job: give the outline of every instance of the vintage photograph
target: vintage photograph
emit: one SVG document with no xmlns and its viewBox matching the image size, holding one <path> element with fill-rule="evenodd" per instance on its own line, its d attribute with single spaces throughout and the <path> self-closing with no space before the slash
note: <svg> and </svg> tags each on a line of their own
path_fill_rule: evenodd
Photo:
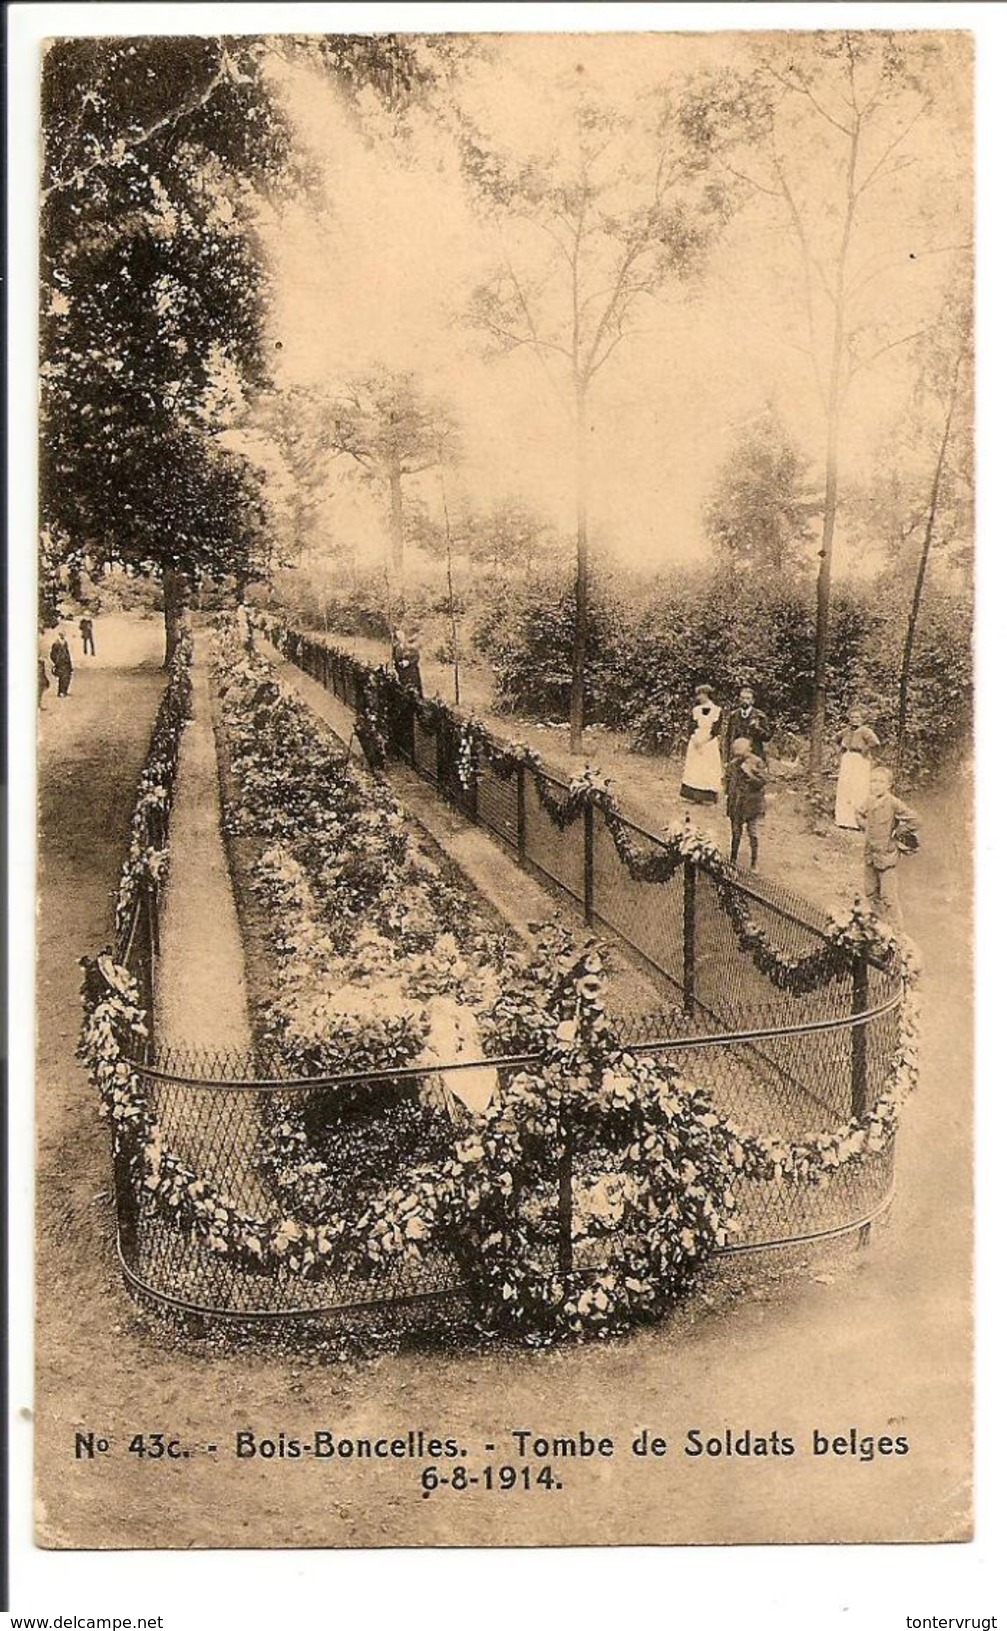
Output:
<svg viewBox="0 0 1007 1631">
<path fill-rule="evenodd" d="M 53 37 L 41 53 L 36 1220 L 35 1542 L 52 1549 L 465 1547 L 968 1541 L 972 1533 L 973 39 L 961 30 L 806 30 Z"/>
</svg>

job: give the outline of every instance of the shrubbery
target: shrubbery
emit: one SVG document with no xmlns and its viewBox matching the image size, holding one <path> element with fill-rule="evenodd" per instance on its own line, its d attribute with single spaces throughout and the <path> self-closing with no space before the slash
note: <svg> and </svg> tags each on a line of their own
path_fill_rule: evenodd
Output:
<svg viewBox="0 0 1007 1631">
<path fill-rule="evenodd" d="M 610 576 L 593 586 L 586 675 L 588 719 L 628 733 L 634 750 L 649 754 L 684 750 L 695 685 L 709 682 L 719 700 L 730 701 L 743 683 L 751 683 L 776 726 L 778 747 L 787 734 L 802 739 L 808 730 L 813 698 L 815 611 L 813 582 L 790 575 L 685 569 L 644 585 Z M 553 574 L 499 588 L 489 601 L 474 631 L 474 646 L 492 665 L 500 705 L 541 718 L 564 718 L 568 710 L 573 640 L 573 585 Z M 865 706 L 886 748 L 894 746 L 908 597 L 904 583 L 883 576 L 865 584 L 838 584 L 833 595 L 829 687 L 829 720 L 836 733 L 853 703 Z M 904 761 L 906 771 L 918 779 L 932 774 L 967 736 L 971 718 L 971 607 L 964 597 L 930 585 L 924 599 L 913 660 Z"/>
</svg>

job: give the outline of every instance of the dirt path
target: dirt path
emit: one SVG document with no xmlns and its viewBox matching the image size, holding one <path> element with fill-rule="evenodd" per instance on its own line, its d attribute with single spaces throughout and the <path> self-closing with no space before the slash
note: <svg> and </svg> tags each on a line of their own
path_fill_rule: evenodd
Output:
<svg viewBox="0 0 1007 1631">
<path fill-rule="evenodd" d="M 183 734 L 170 835 L 170 867 L 161 922 L 161 951 L 157 989 L 158 1040 L 166 1046 L 249 1051 L 251 1040 L 246 1000 L 242 943 L 220 826 L 221 806 L 209 690 L 207 635 L 201 632 L 195 636 L 193 668 L 193 712 Z"/>
<path fill-rule="evenodd" d="M 271 1201 L 259 1182 L 253 1153 L 261 1122 L 258 1096 L 229 1094 L 220 1084 L 198 1086 L 199 1075 L 217 1075 L 199 1063 L 201 1056 L 229 1053 L 246 1058 L 252 1050 L 242 940 L 221 829 L 221 803 L 211 706 L 207 632 L 198 630 L 194 636 L 192 714 L 183 733 L 170 827 L 168 880 L 161 919 L 156 1001 L 158 1048 L 171 1050 L 172 1069 L 182 1074 L 191 1056 L 194 1081 L 179 1089 L 154 1090 L 154 1108 L 166 1145 L 196 1172 L 210 1177 L 228 1199 L 257 1216 L 269 1215 Z"/>
<path fill-rule="evenodd" d="M 458 1544 L 962 1538 L 968 1531 L 969 1277 L 970 1268 L 969 927 L 961 903 L 969 888 L 963 845 L 930 845 L 907 880 L 907 905 L 926 956 L 924 1076 L 900 1137 L 900 1195 L 892 1226 L 847 1274 L 824 1268 L 815 1279 L 765 1279 L 758 1296 L 734 1296 L 717 1280 L 659 1327 L 623 1342 L 555 1352 L 411 1352 L 346 1366 L 317 1353 L 229 1353 L 181 1344 L 141 1321 L 124 1292 L 113 1255 L 107 1136 L 73 1052 L 78 1020 L 76 958 L 105 939 L 138 767 L 161 684 L 156 671 L 140 667 L 93 676 L 46 724 L 42 746 L 40 1001 L 46 1021 L 39 1051 L 38 1477 L 44 1502 L 39 1531 L 47 1544 L 96 1547 Z M 516 1460 L 515 1430 L 567 1435 L 582 1430 L 615 1438 L 616 1456 L 567 1462 L 560 1491 L 419 1490 L 423 1459 L 234 1459 L 234 1435 L 331 1432 L 339 1439 L 422 1432 L 459 1439 L 472 1470 Z M 793 1458 L 686 1458 L 686 1431 L 717 1435 L 745 1429 L 795 1435 Z M 812 1455 L 811 1433 L 845 1434 L 854 1424 L 862 1434 L 905 1434 L 909 1456 L 871 1459 Z M 170 1465 L 138 1462 L 125 1447 L 141 1428 L 216 1447 Z M 112 1451 L 93 1463 L 73 1459 L 73 1433 L 79 1425 L 110 1436 Z M 960 789 L 929 808 L 934 832 L 959 831 Z M 666 1458 L 636 1458 L 629 1445 L 643 1426 L 668 1438 Z"/>
</svg>

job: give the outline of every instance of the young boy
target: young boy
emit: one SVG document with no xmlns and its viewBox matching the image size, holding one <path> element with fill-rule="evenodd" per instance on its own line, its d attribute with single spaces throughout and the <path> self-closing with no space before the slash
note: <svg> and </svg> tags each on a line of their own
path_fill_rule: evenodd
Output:
<svg viewBox="0 0 1007 1631">
<path fill-rule="evenodd" d="M 871 768 L 868 797 L 856 812 L 857 825 L 865 832 L 865 888 L 872 911 L 900 930 L 903 922 L 896 877 L 896 869 L 900 853 L 899 836 L 904 832 L 915 834 L 918 819 L 915 813 L 891 792 L 891 771 L 883 765 Z"/>
<path fill-rule="evenodd" d="M 768 770 L 764 759 L 753 751 L 752 743 L 747 738 L 739 737 L 732 742 L 730 759 L 727 769 L 727 814 L 731 824 L 731 863 L 737 863 L 743 830 L 747 829 L 752 870 L 757 870 L 758 850 L 758 826 L 765 813 L 765 786 L 768 779 Z"/>
</svg>

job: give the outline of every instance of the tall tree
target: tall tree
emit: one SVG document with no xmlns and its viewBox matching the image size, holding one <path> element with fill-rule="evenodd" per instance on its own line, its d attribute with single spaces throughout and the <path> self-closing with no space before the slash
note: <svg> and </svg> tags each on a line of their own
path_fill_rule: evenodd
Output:
<svg viewBox="0 0 1007 1631">
<path fill-rule="evenodd" d="M 505 353 L 525 346 L 534 354 L 562 403 L 573 429 L 576 530 L 576 611 L 570 699 L 570 746 L 581 751 L 584 717 L 589 578 L 589 432 L 593 385 L 619 346 L 632 334 L 642 305 L 672 281 L 683 282 L 698 272 L 706 246 L 726 216 L 727 189 L 704 180 L 702 132 L 685 122 L 675 88 L 667 85 L 641 101 L 634 116 L 616 111 L 579 80 L 569 90 L 566 123 L 536 150 L 507 151 L 470 124 L 463 135 L 464 166 L 484 207 L 499 226 L 506 248 L 499 266 L 474 294 L 470 318 Z"/>
<path fill-rule="evenodd" d="M 812 493 L 808 479 L 809 461 L 800 454 L 774 409 L 769 408 L 755 420 L 741 427 L 733 447 L 726 456 L 705 512 L 706 530 L 720 559 L 730 568 L 767 570 L 776 573 L 805 566 L 814 516 L 820 512 L 820 501 Z"/>
<path fill-rule="evenodd" d="M 472 559 L 489 566 L 495 575 L 503 575 L 509 570 L 517 569 L 527 578 L 536 562 L 554 557 L 560 545 L 554 529 L 545 518 L 523 499 L 514 495 L 508 495 L 474 517 L 468 531 L 468 548 Z"/>
<path fill-rule="evenodd" d="M 269 283 L 257 236 L 264 201 L 278 202 L 297 183 L 305 184 L 274 82 L 285 52 L 305 53 L 352 91 L 374 84 L 388 98 L 407 94 L 414 54 L 408 43 L 378 37 L 305 39 L 150 38 L 56 41 L 46 52 L 41 93 L 45 141 L 41 223 L 42 523 L 63 553 L 85 550 L 96 560 L 122 560 L 161 575 L 169 656 L 186 590 L 201 573 L 246 572 L 248 524 L 254 529 L 255 473 L 219 439 L 240 411 L 243 392 L 265 382 L 264 325 Z"/>
<path fill-rule="evenodd" d="M 453 456 L 457 433 L 453 418 L 444 404 L 425 393 L 415 375 L 380 367 L 349 382 L 343 391 L 329 399 L 326 430 L 332 449 L 353 459 L 369 481 L 376 484 L 387 493 L 390 554 L 390 571 L 395 593 L 401 595 L 404 548 L 404 480 L 442 464 Z"/>
<path fill-rule="evenodd" d="M 808 777 L 821 775 L 828 680 L 830 599 L 839 492 L 842 435 L 854 387 L 862 376 L 918 337 L 935 319 L 935 297 L 928 275 L 932 257 L 955 253 L 969 236 L 967 192 L 954 148 L 964 118 L 960 46 L 934 35 L 849 31 L 788 36 L 784 53 L 776 42 L 761 48 L 759 65 L 747 80 L 725 74 L 710 78 L 697 100 L 696 115 L 724 169 L 767 207 L 797 254 L 802 337 L 797 344 L 810 368 L 824 423 L 822 521 L 816 600 L 816 656 Z"/>
<path fill-rule="evenodd" d="M 948 536 L 953 537 L 962 513 L 954 502 L 954 488 L 964 477 L 966 510 L 971 508 L 971 414 L 969 410 L 971 391 L 972 319 L 970 305 L 960 298 L 950 300 L 945 320 L 925 349 L 916 395 L 930 422 L 932 469 L 924 505 L 920 545 L 901 663 L 896 745 L 896 765 L 901 765 L 906 733 L 914 650 L 929 561 L 937 538 L 942 508 L 946 507 L 950 523 Z M 964 472 L 955 457 L 954 434 L 957 429 L 961 440 Z"/>
<path fill-rule="evenodd" d="M 271 472 L 270 499 L 277 528 L 284 540 L 284 557 L 292 564 L 310 552 L 315 541 L 320 513 L 335 486 L 328 426 L 329 407 L 322 392 L 304 385 L 269 388 L 252 398 L 243 424 L 246 442 Z"/>
</svg>

